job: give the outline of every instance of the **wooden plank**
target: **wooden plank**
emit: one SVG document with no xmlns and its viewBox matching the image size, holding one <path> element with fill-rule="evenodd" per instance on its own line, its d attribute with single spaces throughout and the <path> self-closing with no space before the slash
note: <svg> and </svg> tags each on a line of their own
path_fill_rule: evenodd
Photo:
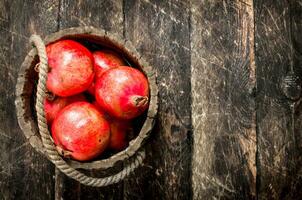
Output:
<svg viewBox="0 0 302 200">
<path fill-rule="evenodd" d="M 0 76 L 1 80 L 0 91 L 0 151 L 1 149 L 0 160 L 1 164 L 0 169 L 0 199 L 54 199 L 54 181 L 53 177 L 54 167 L 45 157 L 36 152 L 25 139 L 25 137 L 18 127 L 15 111 L 14 101 L 15 99 L 14 93 L 18 70 L 26 55 L 31 47 L 28 41 L 28 37 L 34 33 L 45 35 L 56 30 L 57 24 L 56 18 L 58 11 L 58 1 L 37 1 L 29 0 L 23 1 L 0 1 L 0 32 L 1 36 L 0 43 L 0 64 L 1 68 Z"/>
<path fill-rule="evenodd" d="M 125 38 L 131 41 L 144 58 L 152 65 L 157 72 L 157 77 L 159 89 L 159 110 L 157 123 L 146 148 L 147 156 L 144 167 L 137 170 L 135 175 L 130 177 L 124 184 L 124 199 L 190 199 L 192 195 L 191 184 L 191 155 L 192 133 L 191 129 L 190 62 L 190 26 L 189 1 L 184 1 L 134 0 L 124 1 L 125 27 Z"/>
<path fill-rule="evenodd" d="M 192 113 L 194 132 L 192 173 L 194 199 L 256 199 L 256 141 L 254 88 L 256 84 L 254 59 L 253 14 L 253 0 L 233 1 L 213 1 L 209 0 L 201 1 L 192 1 L 191 10 L 192 15 L 191 22 L 191 55 L 192 75 L 191 79 L 192 85 Z"/>
<path fill-rule="evenodd" d="M 300 100 L 301 90 L 301 80 L 302 74 L 301 65 L 302 51 L 301 38 L 302 24 L 301 26 L 302 0 L 287 1 L 283 0 L 279 1 L 267 0 L 265 1 L 255 1 L 255 32 L 257 76 L 257 104 L 258 149 L 257 164 L 259 173 L 258 180 L 258 199 L 301 199 L 302 195 L 301 187 L 302 183 L 302 179 L 301 175 L 302 169 L 302 156 L 301 107 Z"/>
<path fill-rule="evenodd" d="M 104 30 L 114 32 L 123 35 L 123 14 L 122 7 L 123 9 L 123 4 L 122 0 L 112 1 L 108 0 L 98 1 L 84 1 L 78 0 L 74 1 L 70 0 L 60 0 L 60 13 L 58 17 L 60 26 L 60 29 L 71 27 L 82 26 L 91 26 L 103 28 Z"/>
<path fill-rule="evenodd" d="M 79 0 L 75 1 L 67 0 L 60 0 L 60 12 L 58 17 L 59 23 L 59 29 L 62 29 L 70 27 L 85 26 L 91 26 L 103 28 L 104 30 L 123 35 L 123 14 L 122 7 L 123 3 L 122 0 L 112 1 L 108 0 L 102 1 L 83 1 Z M 73 180 L 68 178 L 62 174 L 57 174 L 57 179 L 56 177 L 58 187 L 56 192 L 59 200 L 61 196 L 64 199 L 121 199 L 123 188 L 123 183 L 115 184 L 115 185 L 102 188 L 98 188 L 88 187 L 80 184 Z M 88 172 L 89 175 L 94 176 L 107 174 L 111 173 L 104 173 L 97 171 L 93 172 Z"/>
</svg>

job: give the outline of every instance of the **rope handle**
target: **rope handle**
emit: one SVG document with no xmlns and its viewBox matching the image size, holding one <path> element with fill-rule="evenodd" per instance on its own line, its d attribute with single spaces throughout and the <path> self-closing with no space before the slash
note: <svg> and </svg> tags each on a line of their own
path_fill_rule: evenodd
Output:
<svg viewBox="0 0 302 200">
<path fill-rule="evenodd" d="M 131 159 L 127 166 L 125 166 L 123 170 L 113 175 L 107 177 L 99 178 L 91 177 L 84 174 L 68 165 L 64 159 L 59 155 L 50 135 L 45 117 L 44 110 L 44 101 L 46 94 L 46 84 L 48 69 L 48 61 L 46 52 L 46 48 L 44 43 L 40 36 L 36 35 L 32 35 L 30 38 L 30 43 L 36 47 L 40 61 L 39 72 L 39 78 L 37 88 L 37 93 L 36 106 L 38 126 L 42 141 L 51 162 L 62 172 L 71 178 L 76 180 L 81 183 L 88 186 L 99 187 L 105 186 L 120 182 L 122 180 L 132 172 L 139 166 L 141 165 L 145 157 L 145 151 L 143 150 L 138 151 Z"/>
</svg>

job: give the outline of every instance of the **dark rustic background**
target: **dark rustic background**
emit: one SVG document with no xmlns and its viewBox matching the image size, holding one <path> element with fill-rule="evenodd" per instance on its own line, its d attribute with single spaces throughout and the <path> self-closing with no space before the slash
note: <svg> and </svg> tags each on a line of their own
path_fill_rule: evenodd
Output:
<svg viewBox="0 0 302 200">
<path fill-rule="evenodd" d="M 101 0 L 97 1 L 79 0 L 0 0 L 0 147 L 0 199 L 130 199 L 302 199 L 302 111 L 301 98 L 302 60 L 302 0 L 166 0 Z M 157 70 L 160 102 L 157 124 L 146 148 L 148 153 L 144 166 L 123 182 L 100 189 L 83 186 L 56 171 L 53 165 L 34 150 L 25 139 L 18 126 L 14 106 L 14 93 L 17 75 L 20 65 L 30 48 L 28 38 L 34 33 L 44 36 L 64 28 L 87 25 L 100 27 L 130 40 L 147 61 Z"/>
</svg>

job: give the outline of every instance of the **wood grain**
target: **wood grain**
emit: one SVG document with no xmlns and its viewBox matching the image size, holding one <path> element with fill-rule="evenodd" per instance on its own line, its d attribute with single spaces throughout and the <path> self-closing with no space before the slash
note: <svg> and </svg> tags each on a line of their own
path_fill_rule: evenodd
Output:
<svg viewBox="0 0 302 200">
<path fill-rule="evenodd" d="M 193 199 L 302 199 L 302 114 L 301 109 L 302 81 L 302 0 L 224 0 L 220 1 L 210 0 L 166 0 L 119 0 L 115 1 L 51 0 L 36 1 L 32 0 L 0 0 L 0 7 L 0 136 L 0 199 Z M 28 143 L 18 127 L 14 105 L 14 92 L 18 69 L 30 47 L 27 38 L 34 32 L 43 36 L 64 28 L 84 25 L 94 26 L 120 34 L 132 42 L 140 53 L 157 71 L 159 90 L 159 114 L 156 126 L 147 145 L 147 159 L 141 169 L 121 183 L 100 189 L 85 187 L 55 171 L 49 161 L 35 151 Z M 92 171 L 93 176 L 101 173 Z"/>
<path fill-rule="evenodd" d="M 90 26 L 99 27 L 107 31 L 118 34 L 122 36 L 123 34 L 123 12 L 122 7 L 123 3 L 122 0 L 112 1 L 107 0 L 103 1 L 83 1 L 79 0 L 75 1 L 65 0 L 60 0 L 60 11 L 58 16 L 59 24 L 59 29 L 64 29 L 69 27 L 86 26 Z M 88 187 L 80 184 L 75 181 L 68 178 L 63 174 L 57 176 L 58 183 L 57 184 L 62 186 L 60 190 L 59 187 L 57 193 L 63 194 L 62 199 L 94 199 L 96 198 L 101 199 L 121 199 L 123 190 L 123 183 L 115 184 L 115 185 L 102 188 L 98 188 Z M 93 176 L 110 174 L 110 172 L 104 173 L 97 171 L 88 172 L 89 175 Z M 60 184 L 61 180 L 64 182 Z"/>
<path fill-rule="evenodd" d="M 249 0 L 243 1 L 206 1 L 193 1 L 191 8 L 192 23 L 191 36 L 192 99 L 192 114 L 194 130 L 194 138 L 192 175 L 193 183 L 194 199 L 255 199 L 256 193 L 256 141 L 254 88 L 256 84 L 255 73 L 253 41 L 253 2 Z"/>
<path fill-rule="evenodd" d="M 90 2 L 92 1 L 84 1 L 78 0 L 74 1 L 68 0 L 60 0 L 60 11 L 58 19 L 60 25 L 60 29 L 71 27 L 84 26 L 90 26 L 99 27 L 107 31 L 115 32 L 116 33 L 123 34 L 123 13 L 122 8 L 123 4 L 122 0 L 112 1 L 108 0 L 98 1 Z"/>
<path fill-rule="evenodd" d="M 255 33 L 257 76 L 257 117 L 258 165 L 258 199 L 300 199 L 302 195 L 301 186 L 302 179 L 301 176 L 301 157 L 302 153 L 301 148 L 301 107 L 300 103 L 301 87 L 301 77 L 302 73 L 301 66 L 301 23 L 302 1 L 290 1 L 283 0 L 279 1 L 256 1 L 255 6 Z"/>
<path fill-rule="evenodd" d="M 0 150 L 1 148 L 0 160 L 1 164 L 0 169 L 0 199 L 54 199 L 54 181 L 53 177 L 54 169 L 51 163 L 43 156 L 34 151 L 34 150 L 25 139 L 24 135 L 18 127 L 14 103 L 15 97 L 14 93 L 18 70 L 25 56 L 30 48 L 28 41 L 28 37 L 34 33 L 40 34 L 44 36 L 49 33 L 56 30 L 56 18 L 58 10 L 58 5 L 56 1 L 35 1 L 28 0 L 24 1 L 0 1 L 0 30 L 1 34 L 0 45 L 0 63 L 1 69 L 0 76 L 1 80 L 0 89 L 1 93 L 0 98 Z"/>
<path fill-rule="evenodd" d="M 189 1 L 180 1 L 132 0 L 124 2 L 125 26 L 125 38 L 129 39 L 143 56 L 154 68 L 157 72 L 157 79 L 159 87 L 159 110 L 157 123 L 155 129 L 151 135 L 147 149 L 148 154 L 144 168 L 137 172 L 136 178 L 131 178 L 124 182 L 124 199 L 190 199 L 192 195 L 191 184 L 191 153 L 192 133 L 191 128 L 190 63 L 190 24 Z"/>
</svg>

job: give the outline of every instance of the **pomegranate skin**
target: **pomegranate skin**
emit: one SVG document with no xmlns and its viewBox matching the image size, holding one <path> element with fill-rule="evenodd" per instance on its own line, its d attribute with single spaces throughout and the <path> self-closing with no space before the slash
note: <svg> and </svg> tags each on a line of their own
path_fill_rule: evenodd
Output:
<svg viewBox="0 0 302 200">
<path fill-rule="evenodd" d="M 87 90 L 88 93 L 94 96 L 95 94 L 95 81 L 93 81 Z"/>
<path fill-rule="evenodd" d="M 148 108 L 148 104 L 149 88 L 148 81 L 144 74 L 137 69 L 126 66 L 121 66 L 108 70 L 97 80 L 95 87 L 95 96 L 98 103 L 102 109 L 110 115 L 117 118 L 126 120 L 134 118 L 138 116 L 144 112 Z"/>
<path fill-rule="evenodd" d="M 103 115 L 99 112 L 95 106 L 87 102 L 77 102 L 69 105 L 64 108 L 58 115 L 53 122 L 52 127 L 52 134 L 55 144 L 65 152 L 64 155 L 68 155 L 72 158 L 76 160 L 83 161 L 91 160 L 99 155 L 105 150 L 109 143 L 110 139 L 110 126 L 108 122 Z"/>
<path fill-rule="evenodd" d="M 46 48 L 50 70 L 48 74 L 47 81 L 46 85 L 48 90 L 59 96 L 65 97 L 73 95 L 80 93 L 84 91 L 89 87 L 93 80 L 94 76 L 93 58 L 92 54 L 89 50 L 79 43 L 71 40 L 63 40 L 47 45 Z"/>
<path fill-rule="evenodd" d="M 51 101 L 47 99 L 44 100 L 44 107 L 45 115 L 48 125 L 51 125 L 52 122 L 60 111 L 66 106 L 74 102 L 80 101 L 84 101 L 87 99 L 81 94 L 77 95 L 68 97 L 57 97 L 52 101 Z"/>
<path fill-rule="evenodd" d="M 95 51 L 93 54 L 94 62 L 95 80 L 90 86 L 87 91 L 91 94 L 94 95 L 95 95 L 95 81 L 106 71 L 113 68 L 120 66 L 125 65 L 125 63 L 121 57 L 116 53 L 110 50 L 101 50 L 99 51 Z"/>
<path fill-rule="evenodd" d="M 125 63 L 121 57 L 116 53 L 110 50 L 101 50 L 93 53 L 94 62 L 95 76 L 97 80 L 103 73 L 109 69 L 125 65 Z"/>
<path fill-rule="evenodd" d="M 111 133 L 109 145 L 109 148 L 115 151 L 119 151 L 125 149 L 128 145 L 127 137 L 128 133 L 132 130 L 131 127 L 130 123 L 127 121 L 120 120 L 116 119 L 112 119 L 110 122 L 110 127 Z"/>
<path fill-rule="evenodd" d="M 111 131 L 110 137 L 110 141 L 108 147 L 109 148 L 114 151 L 120 151 L 124 149 L 128 146 L 127 135 L 133 131 L 131 125 L 131 124 L 129 121 L 116 119 L 109 116 L 104 113 L 101 108 L 98 104 L 97 102 L 93 102 L 93 104 L 102 114 L 103 112 L 106 117 L 106 118 L 110 124 L 110 133 Z"/>
</svg>

